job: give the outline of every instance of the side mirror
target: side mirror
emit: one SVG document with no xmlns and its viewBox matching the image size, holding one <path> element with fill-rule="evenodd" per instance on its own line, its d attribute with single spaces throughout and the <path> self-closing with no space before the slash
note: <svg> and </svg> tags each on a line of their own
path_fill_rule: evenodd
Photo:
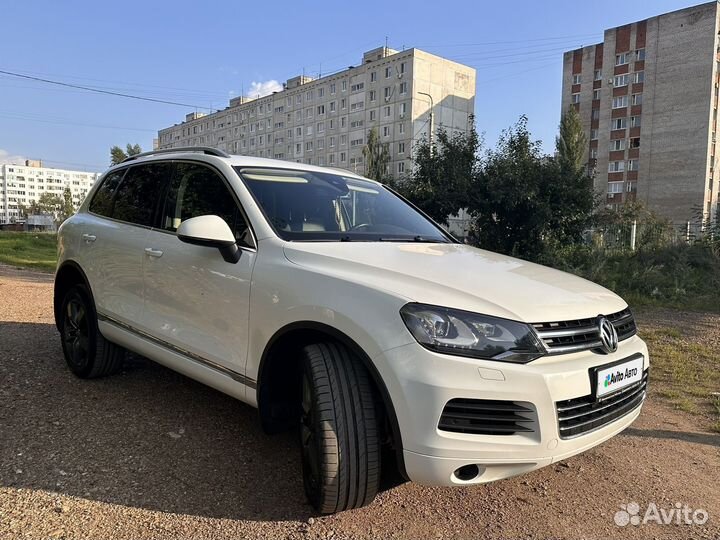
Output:
<svg viewBox="0 0 720 540">
<path fill-rule="evenodd" d="M 241 251 L 238 247 L 234 236 L 229 226 L 223 219 L 216 215 L 205 215 L 188 219 L 182 222 L 177 229 L 177 236 L 179 240 L 186 243 L 200 246 L 217 248 L 225 261 L 233 264 L 239 262 Z"/>
</svg>

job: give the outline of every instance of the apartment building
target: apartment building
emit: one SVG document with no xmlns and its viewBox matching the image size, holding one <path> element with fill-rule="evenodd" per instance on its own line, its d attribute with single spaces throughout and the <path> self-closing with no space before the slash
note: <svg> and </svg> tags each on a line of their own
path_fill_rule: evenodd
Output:
<svg viewBox="0 0 720 540">
<path fill-rule="evenodd" d="M 32 160 L 25 160 L 23 165 L 7 164 L 0 165 L 0 224 L 15 222 L 19 216 L 19 205 L 28 205 L 33 201 L 37 201 L 43 193 L 49 192 L 63 197 L 66 186 L 70 188 L 76 209 L 81 203 L 91 187 L 98 178 L 100 174 L 86 172 L 43 167 L 41 162 Z"/>
<path fill-rule="evenodd" d="M 603 42 L 564 53 L 562 106 L 564 111 L 572 105 L 579 111 L 588 139 L 587 159 L 596 172 L 595 187 L 604 195 L 607 205 L 615 208 L 629 201 L 638 200 L 679 224 L 694 219 L 700 211 L 706 219 L 718 213 L 718 188 L 716 146 L 720 52 L 718 2 L 708 3 L 605 30 Z"/>
<path fill-rule="evenodd" d="M 441 126 L 452 131 L 468 130 L 470 115 L 474 114 L 475 69 L 417 49 L 398 51 L 382 47 L 365 53 L 359 66 L 318 78 L 299 76 L 287 80 L 283 90 L 264 97 L 239 97 L 232 99 L 224 110 L 206 115 L 196 113 L 188 114 L 184 122 L 158 131 L 159 148 L 203 145 L 220 148 L 230 153 L 257 156 L 346 169 L 362 174 L 366 169 L 362 152 L 371 128 L 376 128 L 382 142 L 386 144 L 390 155 L 388 173 L 397 177 L 410 172 L 413 144 Z"/>
</svg>

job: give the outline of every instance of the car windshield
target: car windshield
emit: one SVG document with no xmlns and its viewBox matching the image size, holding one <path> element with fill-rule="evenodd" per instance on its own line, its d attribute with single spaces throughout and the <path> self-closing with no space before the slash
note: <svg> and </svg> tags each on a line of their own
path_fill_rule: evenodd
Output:
<svg viewBox="0 0 720 540">
<path fill-rule="evenodd" d="M 382 241 L 447 243 L 451 239 L 444 232 L 396 195 L 381 185 L 336 173 L 264 168 L 249 168 L 235 167 L 237 171 L 279 236 L 285 240 L 300 241 Z"/>
</svg>

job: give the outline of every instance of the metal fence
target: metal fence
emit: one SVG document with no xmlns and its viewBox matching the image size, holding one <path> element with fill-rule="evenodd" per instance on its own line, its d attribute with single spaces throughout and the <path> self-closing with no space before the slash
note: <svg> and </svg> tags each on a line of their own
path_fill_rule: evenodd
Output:
<svg viewBox="0 0 720 540">
<path fill-rule="evenodd" d="M 684 244 L 690 244 L 698 240 L 709 238 L 714 239 L 717 231 L 703 223 L 695 220 L 672 223 L 631 221 L 632 222 L 600 227 L 588 231 L 585 236 L 585 241 L 599 249 L 612 252 L 626 252 L 641 249 L 653 249 Z"/>
</svg>

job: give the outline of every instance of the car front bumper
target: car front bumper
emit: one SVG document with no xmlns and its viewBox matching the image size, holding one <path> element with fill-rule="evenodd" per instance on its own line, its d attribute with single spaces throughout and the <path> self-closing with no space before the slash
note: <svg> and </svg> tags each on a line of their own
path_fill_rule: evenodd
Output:
<svg viewBox="0 0 720 540">
<path fill-rule="evenodd" d="M 539 468 L 588 450 L 622 431 L 636 419 L 641 409 L 641 404 L 617 418 L 591 431 L 569 438 L 561 438 L 559 429 L 556 402 L 588 396 L 593 392 L 590 374 L 591 368 L 606 365 L 639 354 L 643 356 L 643 371 L 650 367 L 647 346 L 640 338 L 634 336 L 621 342 L 617 352 L 605 356 L 590 351 L 542 358 L 524 365 L 474 359 L 435 353 L 415 343 L 388 350 L 374 362 L 381 374 L 390 394 L 401 433 L 405 471 L 412 481 L 430 485 L 463 485 L 489 482 L 513 476 Z M 530 405 L 535 412 L 532 432 L 507 435 L 493 435 L 452 432 L 439 429 L 438 424 L 444 408 L 449 401 L 455 398 L 506 401 Z M 477 465 L 479 474 L 468 480 L 456 476 L 457 469 L 467 465 Z"/>
</svg>

